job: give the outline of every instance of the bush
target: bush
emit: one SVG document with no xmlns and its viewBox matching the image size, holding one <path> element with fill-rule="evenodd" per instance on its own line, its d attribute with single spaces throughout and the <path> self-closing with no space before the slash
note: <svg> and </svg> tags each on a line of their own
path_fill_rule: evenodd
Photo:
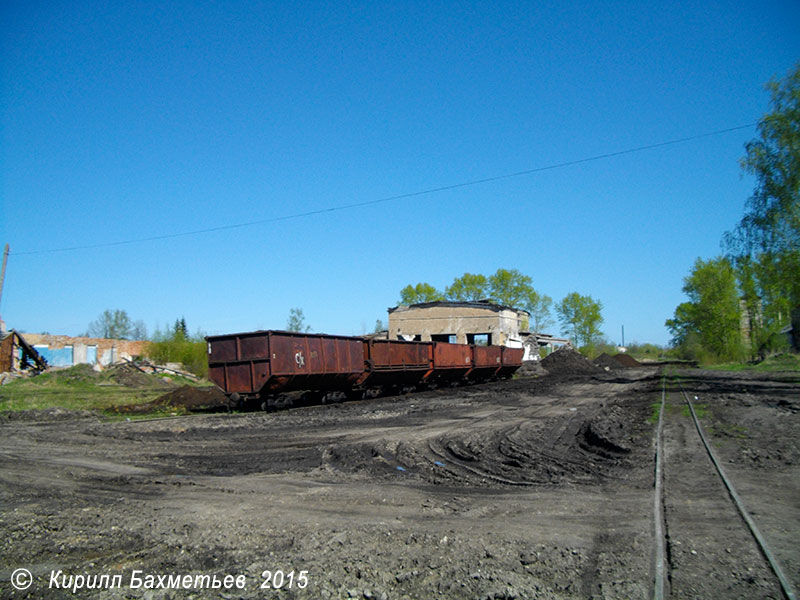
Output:
<svg viewBox="0 0 800 600">
<path fill-rule="evenodd" d="M 180 328 L 166 334 L 156 331 L 151 342 L 146 346 L 145 355 L 152 361 L 161 364 L 169 362 L 181 363 L 186 370 L 200 377 L 205 377 L 208 371 L 207 352 L 207 346 L 203 334 L 199 332 L 193 336 L 186 336 Z"/>
<path fill-rule="evenodd" d="M 652 343 L 642 343 L 634 342 L 627 347 L 627 353 L 638 359 L 643 358 L 655 360 L 666 356 L 667 349 Z"/>
<path fill-rule="evenodd" d="M 778 354 L 788 353 L 791 349 L 788 336 L 780 333 L 772 332 L 761 345 L 758 350 L 758 354 L 761 360 L 763 360 L 768 357 Z"/>
</svg>

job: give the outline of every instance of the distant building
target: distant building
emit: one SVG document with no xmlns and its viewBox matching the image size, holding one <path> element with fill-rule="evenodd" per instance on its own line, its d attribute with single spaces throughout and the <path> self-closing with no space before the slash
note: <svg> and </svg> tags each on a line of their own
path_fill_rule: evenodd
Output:
<svg viewBox="0 0 800 600">
<path fill-rule="evenodd" d="M 753 310 L 749 310 L 747 301 L 744 297 L 739 300 L 740 328 L 740 335 L 743 346 L 747 352 L 752 353 L 759 349 L 753 347 L 753 331 L 763 328 L 763 320 L 762 309 L 760 300 L 757 301 Z"/>
<path fill-rule="evenodd" d="M 129 360 L 135 357 L 143 355 L 148 341 L 137 341 L 55 335 L 25 333 L 24 337 L 31 346 L 53 367 L 67 367 L 79 364 L 86 364 L 106 366 L 125 359 Z"/>
<path fill-rule="evenodd" d="M 12 329 L 8 332 L 4 331 L 0 332 L 0 373 L 13 372 L 18 372 L 30 370 L 35 372 L 45 370 L 48 365 L 41 355 L 32 347 L 22 335 Z"/>
<path fill-rule="evenodd" d="M 564 338 L 559 338 L 549 334 L 534 332 L 522 332 L 521 335 L 525 352 L 523 357 L 523 361 L 536 360 L 540 359 L 542 350 L 546 355 L 561 347 L 571 345 L 570 339 Z"/>
<path fill-rule="evenodd" d="M 800 352 L 800 306 L 796 306 L 791 312 L 790 317 L 790 323 L 779 332 L 785 336 L 789 346 L 794 352 Z"/>
<path fill-rule="evenodd" d="M 469 343 L 523 348 L 521 333 L 531 317 L 527 311 L 499 305 L 486 301 L 471 302 L 437 301 L 407 306 L 403 305 L 388 309 L 388 339 L 398 339 L 428 341 L 436 341 L 465 344 Z"/>
</svg>

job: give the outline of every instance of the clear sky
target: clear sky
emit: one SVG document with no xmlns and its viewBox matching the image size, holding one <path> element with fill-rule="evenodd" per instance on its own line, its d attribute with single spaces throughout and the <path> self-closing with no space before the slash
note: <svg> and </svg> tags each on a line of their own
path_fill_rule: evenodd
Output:
<svg viewBox="0 0 800 600">
<path fill-rule="evenodd" d="M 9 328 L 78 335 L 105 309 L 120 308 L 153 329 L 184 317 L 190 329 L 210 334 L 285 327 L 291 307 L 300 307 L 313 331 L 350 335 L 371 331 L 407 284 L 426 281 L 442 289 L 465 272 L 491 274 L 500 266 L 530 275 L 536 288 L 558 301 L 572 290 L 603 302 L 604 332 L 616 343 L 624 324 L 627 341 L 667 343 L 664 322 L 683 299 L 680 286 L 696 258 L 719 255 L 721 234 L 737 224 L 754 183 L 737 165 L 754 128 L 478 184 L 285 220 L 276 219 L 555 165 L 755 123 L 769 108 L 765 82 L 785 75 L 800 58 L 800 3 L 796 1 L 688 2 L 260 2 L 38 2 L 12 0 L 0 3 L 0 242 L 11 246 L 0 311 Z M 177 237 L 164 236 L 255 222 L 261 223 Z"/>
</svg>

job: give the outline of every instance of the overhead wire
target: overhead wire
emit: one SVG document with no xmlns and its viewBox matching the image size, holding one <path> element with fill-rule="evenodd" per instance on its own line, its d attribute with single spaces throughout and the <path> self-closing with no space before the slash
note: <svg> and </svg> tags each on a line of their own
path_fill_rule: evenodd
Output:
<svg viewBox="0 0 800 600">
<path fill-rule="evenodd" d="M 422 190 L 375 199 L 345 204 L 314 210 L 226 225 L 205 228 L 182 232 L 91 244 L 9 253 L 18 256 L 47 254 L 72 251 L 113 247 L 224 231 L 296 219 L 379 204 L 499 181 L 606 159 L 687 142 L 749 128 L 755 127 L 759 123 L 750 123 L 737 126 L 652 144 L 592 156 L 519 171 L 430 188 Z"/>
</svg>

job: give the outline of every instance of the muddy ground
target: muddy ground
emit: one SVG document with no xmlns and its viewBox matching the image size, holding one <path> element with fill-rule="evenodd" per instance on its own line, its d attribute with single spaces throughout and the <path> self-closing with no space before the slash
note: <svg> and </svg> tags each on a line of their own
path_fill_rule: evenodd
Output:
<svg viewBox="0 0 800 600">
<path fill-rule="evenodd" d="M 655 409 L 661 398 L 662 380 L 657 368 L 621 369 L 539 377 L 271 413 L 193 415 L 168 420 L 106 422 L 89 413 L 28 414 L 0 424 L 0 587 L 3 597 L 24 598 L 481 598 L 644 598 L 653 595 L 653 485 Z M 800 586 L 800 450 L 798 446 L 799 374 L 724 374 L 694 370 L 679 372 L 685 385 L 704 407 L 703 422 L 733 481 L 795 584 Z M 673 386 L 668 387 L 665 421 L 665 501 L 669 566 L 668 598 L 781 598 L 780 592 L 703 456 Z M 192 590 L 131 588 L 133 572 L 140 577 L 178 575 L 243 576 L 244 589 Z M 119 575 L 123 585 L 110 589 L 54 589 L 51 573 L 61 588 L 93 576 Z M 26 591 L 16 591 L 8 580 L 17 568 L 28 568 L 34 580 Z M 282 573 L 281 590 L 262 588 L 268 571 Z"/>
</svg>

